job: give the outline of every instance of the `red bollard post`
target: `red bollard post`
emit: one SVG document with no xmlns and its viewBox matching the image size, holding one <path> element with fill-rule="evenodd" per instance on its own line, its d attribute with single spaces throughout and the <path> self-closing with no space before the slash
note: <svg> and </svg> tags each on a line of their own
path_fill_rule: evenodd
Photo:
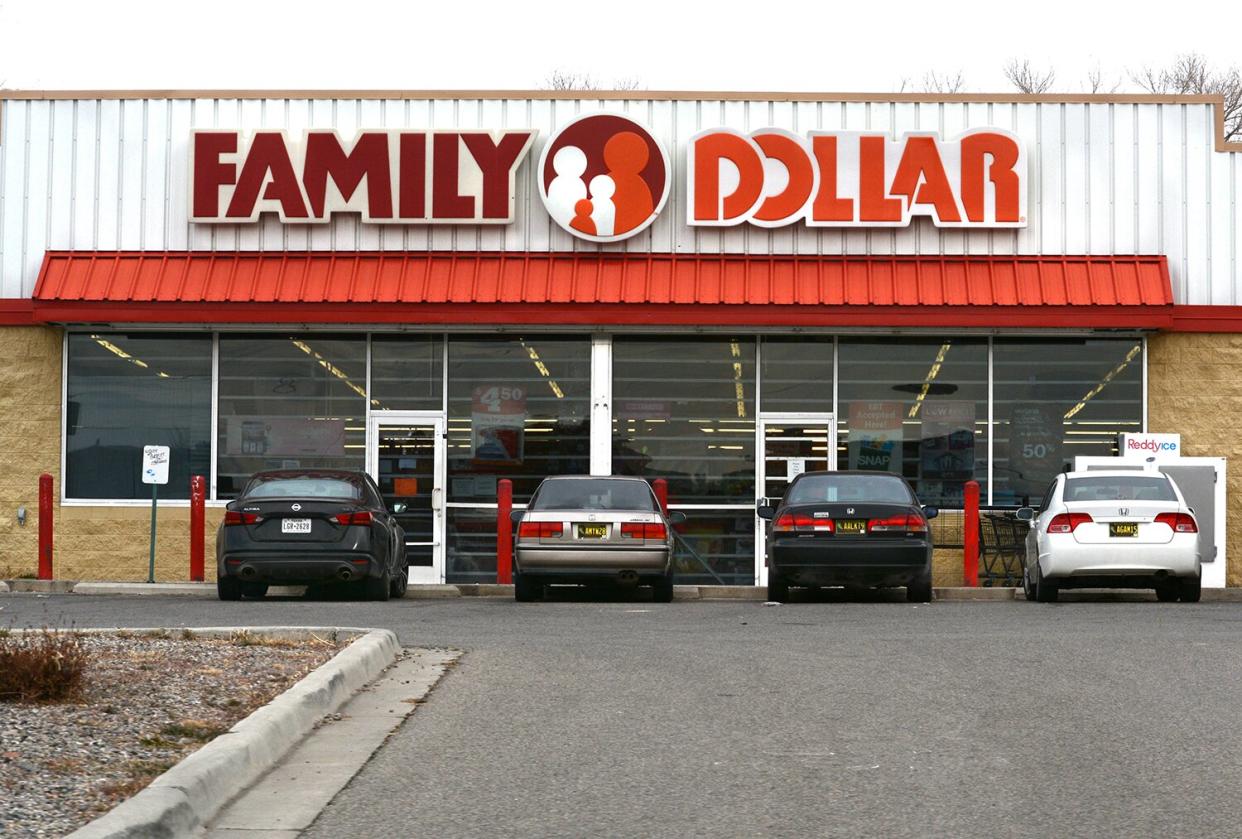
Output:
<svg viewBox="0 0 1242 839">
<path fill-rule="evenodd" d="M 497 514 L 497 582 L 501 584 L 512 584 L 512 555 L 513 543 L 512 520 L 512 482 L 508 479 L 500 479 L 497 484 L 498 509 Z"/>
<path fill-rule="evenodd" d="M 205 510 L 206 480 L 204 476 L 196 475 L 191 477 L 190 486 L 190 579 L 194 582 L 203 582 L 205 578 L 204 544 L 205 540 Z"/>
<path fill-rule="evenodd" d="M 657 478 L 652 482 L 652 486 L 663 513 L 666 517 L 668 513 L 668 487 L 667 480 L 662 478 Z"/>
<path fill-rule="evenodd" d="M 39 508 L 38 513 L 39 523 L 38 569 L 37 574 L 38 580 L 53 580 L 53 477 L 49 474 L 45 473 L 40 476 L 39 483 Z"/>
<path fill-rule="evenodd" d="M 967 586 L 979 587 L 979 548 L 980 526 L 980 488 L 978 482 L 972 480 L 965 483 L 964 490 L 963 542 L 964 546 L 964 581 Z"/>
</svg>

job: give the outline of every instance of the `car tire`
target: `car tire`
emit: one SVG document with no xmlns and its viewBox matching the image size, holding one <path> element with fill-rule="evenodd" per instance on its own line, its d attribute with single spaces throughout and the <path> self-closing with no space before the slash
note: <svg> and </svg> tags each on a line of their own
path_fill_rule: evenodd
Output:
<svg viewBox="0 0 1242 839">
<path fill-rule="evenodd" d="M 514 597 L 516 602 L 532 602 L 540 599 L 543 593 L 543 584 L 525 574 L 516 572 L 513 576 L 514 586 Z"/>
<path fill-rule="evenodd" d="M 391 589 L 391 574 L 386 571 L 379 577 L 366 577 L 362 582 L 364 596 L 367 601 L 384 602 L 389 601 Z"/>
<path fill-rule="evenodd" d="M 1029 602 L 1035 601 L 1036 597 L 1035 590 L 1030 578 L 1030 569 L 1024 567 L 1022 583 L 1023 592 L 1025 599 Z"/>
<path fill-rule="evenodd" d="M 407 560 L 404 557 L 401 563 L 397 570 L 397 573 L 393 575 L 390 581 L 390 597 L 400 599 L 404 597 L 408 589 L 409 568 Z"/>
<path fill-rule="evenodd" d="M 653 602 L 662 603 L 671 603 L 673 599 L 674 589 L 674 581 L 673 576 L 671 573 L 661 578 L 652 585 L 653 597 Z"/>
<path fill-rule="evenodd" d="M 259 583 L 243 582 L 241 585 L 241 595 L 246 598 L 253 599 L 261 599 L 266 596 L 269 586 L 265 583 Z"/>
<path fill-rule="evenodd" d="M 242 587 L 240 581 L 235 578 L 229 577 L 219 577 L 217 580 L 217 591 L 219 600 L 226 601 L 236 601 L 241 599 L 242 593 Z"/>
<path fill-rule="evenodd" d="M 770 572 L 767 590 L 767 594 L 769 602 L 786 603 L 789 601 L 789 597 L 790 591 L 788 583 L 777 575 Z"/>
<path fill-rule="evenodd" d="M 930 570 L 916 580 L 909 583 L 906 588 L 907 601 L 914 603 L 930 603 L 932 599 L 932 582 Z"/>
<path fill-rule="evenodd" d="M 1054 582 L 1050 581 L 1044 577 L 1037 564 L 1034 584 L 1036 600 L 1042 603 L 1052 603 L 1057 602 L 1059 595 L 1059 586 Z"/>
<path fill-rule="evenodd" d="M 1197 575 L 1193 577 L 1184 578 L 1180 581 L 1179 590 L 1179 599 L 1185 603 L 1191 603 L 1200 602 L 1202 590 L 1201 587 L 1201 576 Z"/>
<path fill-rule="evenodd" d="M 1155 586 L 1156 597 L 1159 602 L 1177 602 L 1181 593 L 1181 586 L 1179 580 L 1174 579 L 1160 583 Z"/>
</svg>

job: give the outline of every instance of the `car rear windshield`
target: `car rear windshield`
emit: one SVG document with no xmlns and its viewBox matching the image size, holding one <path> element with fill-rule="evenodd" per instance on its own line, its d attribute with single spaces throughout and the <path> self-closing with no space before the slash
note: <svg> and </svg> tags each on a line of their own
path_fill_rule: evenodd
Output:
<svg viewBox="0 0 1242 839">
<path fill-rule="evenodd" d="M 882 475 L 816 475 L 801 477 L 793 486 L 785 499 L 785 504 L 802 504 L 828 502 L 891 503 L 909 504 L 916 503 L 905 483 L 894 477 Z"/>
<path fill-rule="evenodd" d="M 632 480 L 584 479 L 548 481 L 542 484 L 530 505 L 531 510 L 602 510 L 651 511 L 656 510 L 652 492 L 646 483 Z"/>
<path fill-rule="evenodd" d="M 244 494 L 245 498 L 324 498 L 357 500 L 362 497 L 361 482 L 350 480 L 346 478 L 323 476 L 267 477 L 260 476 L 253 479 Z"/>
<path fill-rule="evenodd" d="M 1176 495 L 1169 481 L 1163 477 L 1121 476 L 1093 476 L 1067 479 L 1064 494 L 1064 501 L 1070 502 L 1133 500 L 1158 501 L 1176 501 Z"/>
</svg>

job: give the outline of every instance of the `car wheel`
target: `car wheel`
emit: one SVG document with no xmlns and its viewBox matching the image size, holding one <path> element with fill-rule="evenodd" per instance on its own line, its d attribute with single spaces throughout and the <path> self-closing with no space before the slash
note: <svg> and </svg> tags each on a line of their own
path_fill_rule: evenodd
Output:
<svg viewBox="0 0 1242 839">
<path fill-rule="evenodd" d="M 1199 602 L 1201 598 L 1201 577 L 1197 575 L 1195 577 L 1183 578 L 1180 582 L 1180 590 L 1179 595 L 1182 602 L 1188 603 Z"/>
<path fill-rule="evenodd" d="M 932 581 L 930 572 L 926 572 L 916 580 L 909 583 L 906 588 L 907 602 L 929 603 L 932 599 Z"/>
<path fill-rule="evenodd" d="M 363 590 L 365 599 L 372 601 L 383 602 L 389 600 L 391 588 L 391 575 L 386 570 L 381 576 L 365 578 L 363 582 Z"/>
<path fill-rule="evenodd" d="M 515 602 L 532 602 L 541 598 L 543 591 L 543 584 L 526 574 L 520 573 L 513 574 Z"/>
<path fill-rule="evenodd" d="M 240 600 L 242 593 L 242 589 L 240 581 L 235 578 L 229 577 L 219 577 L 217 581 L 217 588 L 218 598 L 223 601 L 235 601 Z"/>
<path fill-rule="evenodd" d="M 261 599 L 266 596 L 269 586 L 265 583 L 247 583 L 243 582 L 241 585 L 241 593 L 243 597 L 255 599 Z"/>
<path fill-rule="evenodd" d="M 1022 582 L 1023 592 L 1024 596 L 1027 601 L 1035 601 L 1036 597 L 1035 590 L 1031 581 L 1029 568 L 1024 568 Z"/>
<path fill-rule="evenodd" d="M 1160 583 L 1155 586 L 1156 597 L 1159 602 L 1175 602 L 1179 599 L 1180 591 L 1180 582 L 1175 579 Z"/>
<path fill-rule="evenodd" d="M 770 602 L 787 603 L 789 599 L 789 583 L 770 571 L 767 595 Z"/>
<path fill-rule="evenodd" d="M 1057 602 L 1059 594 L 1059 587 L 1056 583 L 1045 578 L 1039 568 L 1038 564 L 1036 564 L 1036 569 L 1034 585 L 1037 602 L 1048 603 Z"/>
<path fill-rule="evenodd" d="M 671 603 L 673 599 L 674 587 L 673 575 L 670 573 L 653 583 L 653 602 L 662 603 Z"/>
<path fill-rule="evenodd" d="M 400 599 L 404 597 L 408 589 L 409 568 L 407 560 L 404 557 L 396 573 L 391 579 L 390 584 L 390 593 L 391 597 Z"/>
</svg>

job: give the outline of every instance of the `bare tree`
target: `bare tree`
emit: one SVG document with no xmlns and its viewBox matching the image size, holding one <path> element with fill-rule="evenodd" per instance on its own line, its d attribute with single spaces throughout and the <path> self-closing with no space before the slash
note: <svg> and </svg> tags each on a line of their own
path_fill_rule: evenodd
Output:
<svg viewBox="0 0 1242 839">
<path fill-rule="evenodd" d="M 962 92 L 966 86 L 963 72 L 959 70 L 955 73 L 940 73 L 936 71 L 929 71 L 924 75 L 921 86 L 924 93 L 946 93 L 953 94 Z"/>
<path fill-rule="evenodd" d="M 626 77 L 615 79 L 610 87 L 604 88 L 591 74 L 565 70 L 557 68 L 550 72 L 542 84 L 542 89 L 570 91 L 592 91 L 603 90 L 626 91 L 639 90 L 642 82 L 636 77 Z"/>
<path fill-rule="evenodd" d="M 1041 94 L 1046 92 L 1051 88 L 1055 78 L 1055 71 L 1050 68 L 1046 71 L 1040 71 L 1033 67 L 1028 59 L 1020 62 L 1016 58 L 1011 60 L 1004 69 L 1004 74 L 1009 82 L 1021 93 L 1030 94 Z"/>
<path fill-rule="evenodd" d="M 1110 84 L 1105 79 L 1102 71 L 1098 63 L 1094 68 L 1088 71 L 1085 81 L 1085 87 L 1088 93 L 1096 94 L 1099 93 L 1114 93 L 1121 87 L 1121 80 L 1115 80 Z"/>
<path fill-rule="evenodd" d="M 1130 74 L 1133 81 L 1148 92 L 1159 94 L 1216 94 L 1224 97 L 1224 125 L 1225 141 L 1242 140 L 1242 74 L 1236 66 L 1219 70 L 1212 68 L 1204 56 L 1194 53 L 1180 55 L 1169 67 L 1160 68 L 1144 67 L 1140 72 Z"/>
</svg>

